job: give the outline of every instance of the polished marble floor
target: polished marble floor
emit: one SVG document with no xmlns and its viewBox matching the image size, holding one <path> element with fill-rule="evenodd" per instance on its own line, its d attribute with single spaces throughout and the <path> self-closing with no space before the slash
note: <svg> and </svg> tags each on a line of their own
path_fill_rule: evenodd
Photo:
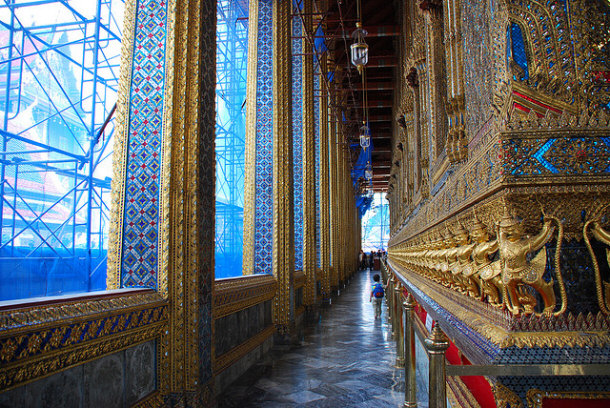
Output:
<svg viewBox="0 0 610 408">
<path fill-rule="evenodd" d="M 373 273 L 367 270 L 355 274 L 349 286 L 336 297 L 330 307 L 323 310 L 318 322 L 306 326 L 304 336 L 299 345 L 274 348 L 267 358 L 254 366 L 227 389 L 218 399 L 218 406 L 222 408 L 243 407 L 327 407 L 331 408 L 348 407 L 401 407 L 404 401 L 404 371 L 393 367 L 395 360 L 395 346 L 390 337 L 390 328 L 387 321 L 387 310 L 384 303 L 382 319 L 374 319 L 373 305 L 368 301 Z"/>
</svg>

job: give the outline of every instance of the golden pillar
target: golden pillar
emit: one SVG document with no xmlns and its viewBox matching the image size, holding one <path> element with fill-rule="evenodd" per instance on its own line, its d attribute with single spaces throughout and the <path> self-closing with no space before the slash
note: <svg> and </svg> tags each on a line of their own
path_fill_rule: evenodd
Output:
<svg viewBox="0 0 610 408">
<path fill-rule="evenodd" d="M 212 399 L 213 379 L 211 368 L 211 317 L 208 312 L 211 307 L 214 273 L 213 253 L 214 249 L 214 226 L 209 223 L 210 216 L 214 220 L 215 161 L 214 156 L 215 123 L 214 100 L 215 76 L 211 67 L 215 67 L 215 49 L 202 52 L 201 44 L 213 42 L 215 38 L 215 23 L 207 21 L 208 17 L 215 20 L 216 11 L 214 2 L 203 0 L 175 2 L 173 26 L 173 42 L 168 43 L 166 52 L 170 55 L 173 71 L 167 78 L 169 88 L 166 95 L 166 108 L 163 120 L 168 126 L 163 143 L 167 148 L 164 159 L 170 163 L 162 171 L 163 180 L 161 206 L 166 218 L 162 221 L 161 234 L 167 245 L 162 247 L 161 266 L 168 272 L 159 274 L 159 288 L 167 287 L 170 312 L 169 327 L 161 341 L 160 381 L 162 393 L 183 397 L 189 405 L 208 405 Z"/>
<path fill-rule="evenodd" d="M 338 163 L 339 159 L 338 148 L 337 121 L 337 116 L 331 107 L 329 118 L 329 128 L 330 132 L 329 139 L 329 170 L 330 200 L 330 213 L 331 239 L 330 243 L 331 255 L 331 289 L 334 290 L 338 289 L 339 283 L 339 243 L 339 229 L 338 198 Z"/>
<path fill-rule="evenodd" d="M 331 288 L 330 268 L 331 264 L 331 231 L 330 214 L 329 165 L 329 111 L 328 106 L 329 90 L 327 80 L 327 65 L 326 56 L 321 57 L 320 76 L 320 81 L 321 90 L 319 119 L 320 127 L 320 183 L 319 187 L 320 197 L 320 231 L 321 245 L 320 243 L 322 277 L 321 281 L 322 289 L 322 295 L 325 301 L 330 298 Z"/>
<path fill-rule="evenodd" d="M 402 302 L 402 288 L 398 281 L 394 289 L 394 305 L 396 317 L 395 321 L 396 325 L 395 329 L 396 351 L 397 355 L 396 360 L 396 367 L 400 368 L 404 366 L 404 356 L 403 325 Z"/>
<path fill-rule="evenodd" d="M 243 258 L 242 275 L 250 275 L 254 273 L 255 201 L 256 189 L 255 180 L 256 149 L 257 93 L 257 85 L 258 37 L 259 9 L 258 1 L 249 1 L 248 49 L 246 101 L 246 120 L 244 178 L 243 251 Z"/>
<path fill-rule="evenodd" d="M 429 355 L 429 408 L 446 408 L 446 375 L 445 352 L 449 346 L 449 341 L 437 323 L 435 322 L 429 337 L 424 340 L 425 346 Z"/>
<path fill-rule="evenodd" d="M 415 302 L 410 292 L 403 303 L 403 307 L 405 315 L 404 338 L 404 357 L 405 379 L 405 401 L 403 406 L 406 408 L 412 408 L 417 407 L 416 386 L 416 368 L 415 345 L 414 331 L 415 307 Z"/>
<path fill-rule="evenodd" d="M 303 153 L 303 243 L 303 271 L 305 275 L 305 284 L 303 296 L 304 306 L 310 306 L 315 303 L 316 287 L 316 200 L 315 136 L 313 60 L 310 51 L 313 46 L 306 38 L 302 41 L 303 65 L 303 131 L 302 135 Z M 303 32 L 305 38 L 313 32 L 312 0 L 305 0 L 304 7 L 304 23 Z"/>
<path fill-rule="evenodd" d="M 273 274 L 278 281 L 278 289 L 274 302 L 273 312 L 274 322 L 280 335 L 288 334 L 293 321 L 293 303 L 291 299 L 295 258 L 294 242 L 293 183 L 293 141 L 291 129 L 291 100 L 289 87 L 291 83 L 291 64 L 286 62 L 291 60 L 291 2 L 277 0 L 273 4 L 273 224 L 272 265 Z"/>
</svg>

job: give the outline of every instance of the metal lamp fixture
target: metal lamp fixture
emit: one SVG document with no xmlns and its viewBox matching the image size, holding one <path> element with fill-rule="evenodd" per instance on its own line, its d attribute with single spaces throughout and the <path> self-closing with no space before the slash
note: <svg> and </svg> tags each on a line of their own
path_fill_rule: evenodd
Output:
<svg viewBox="0 0 610 408">
<path fill-rule="evenodd" d="M 360 127 L 360 132 L 359 136 L 360 140 L 360 144 L 363 149 L 367 149 L 370 145 L 370 138 L 368 126 L 367 127 L 365 123 L 364 122 L 362 127 Z"/>
<path fill-rule="evenodd" d="M 356 30 L 351 34 L 355 41 L 351 46 L 351 61 L 353 65 L 357 67 L 359 73 L 362 74 L 363 67 L 368 63 L 368 46 L 364 40 L 364 38 L 368 33 L 366 30 L 362 29 L 362 25 L 359 21 L 356 25 Z"/>
<path fill-rule="evenodd" d="M 370 163 L 371 162 L 367 163 L 365 170 L 365 177 L 367 180 L 371 180 L 373 176 L 373 172 L 372 167 Z"/>
</svg>

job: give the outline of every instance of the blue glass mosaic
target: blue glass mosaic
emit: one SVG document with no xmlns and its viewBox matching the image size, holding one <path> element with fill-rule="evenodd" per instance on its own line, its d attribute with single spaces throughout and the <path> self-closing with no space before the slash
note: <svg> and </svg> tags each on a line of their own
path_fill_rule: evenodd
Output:
<svg viewBox="0 0 610 408">
<path fill-rule="evenodd" d="M 272 59 L 272 0 L 260 0 L 259 5 L 257 79 L 256 122 L 256 134 L 255 219 L 254 256 L 254 273 L 272 274 L 273 206 L 273 120 Z"/>
<path fill-rule="evenodd" d="M 303 193 L 303 94 L 302 90 L 303 80 L 302 38 L 302 23 L 299 16 L 294 16 L 292 22 L 292 94 L 292 124 L 293 146 L 293 167 L 294 189 L 294 234 L 295 256 L 295 270 L 303 270 L 303 265 Z"/>
<path fill-rule="evenodd" d="M 167 13 L 167 3 L 162 1 L 142 0 L 137 3 L 136 29 L 134 42 L 132 76 L 130 96 L 127 165 L 125 188 L 126 193 L 124 218 L 121 287 L 146 287 L 157 288 L 158 261 L 160 173 L 162 152 L 162 131 Z"/>
<path fill-rule="evenodd" d="M 513 22 L 510 26 L 511 45 L 512 57 L 515 63 L 521 67 L 524 72 L 524 76 L 518 79 L 522 80 L 526 80 L 529 78 L 528 63 L 523 34 L 521 28 L 518 24 Z"/>
<path fill-rule="evenodd" d="M 552 173 L 558 173 L 558 171 L 544 156 L 553 145 L 556 139 L 550 139 L 545 142 L 539 150 L 534 153 L 533 157 L 537 159 L 544 167 Z"/>
</svg>

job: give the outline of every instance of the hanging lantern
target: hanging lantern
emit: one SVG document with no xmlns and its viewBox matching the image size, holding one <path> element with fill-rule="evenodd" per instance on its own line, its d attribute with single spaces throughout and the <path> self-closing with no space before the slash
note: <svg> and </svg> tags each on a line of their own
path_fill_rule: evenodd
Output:
<svg viewBox="0 0 610 408">
<path fill-rule="evenodd" d="M 367 163 L 367 165 L 365 169 L 365 177 L 367 180 L 371 180 L 373 176 L 373 173 L 372 168 L 370 163 Z"/>
<path fill-rule="evenodd" d="M 367 149 L 370 145 L 370 139 L 368 126 L 365 125 L 367 124 L 363 124 L 363 125 L 360 129 L 359 137 L 360 139 L 360 144 L 363 149 Z"/>
<path fill-rule="evenodd" d="M 356 25 L 356 30 L 351 34 L 355 42 L 351 46 L 351 61 L 353 65 L 357 67 L 359 73 L 362 74 L 362 70 L 364 66 L 368 63 L 368 46 L 364 40 L 364 38 L 368 33 L 366 30 L 362 29 L 361 23 L 359 21 Z"/>
</svg>

